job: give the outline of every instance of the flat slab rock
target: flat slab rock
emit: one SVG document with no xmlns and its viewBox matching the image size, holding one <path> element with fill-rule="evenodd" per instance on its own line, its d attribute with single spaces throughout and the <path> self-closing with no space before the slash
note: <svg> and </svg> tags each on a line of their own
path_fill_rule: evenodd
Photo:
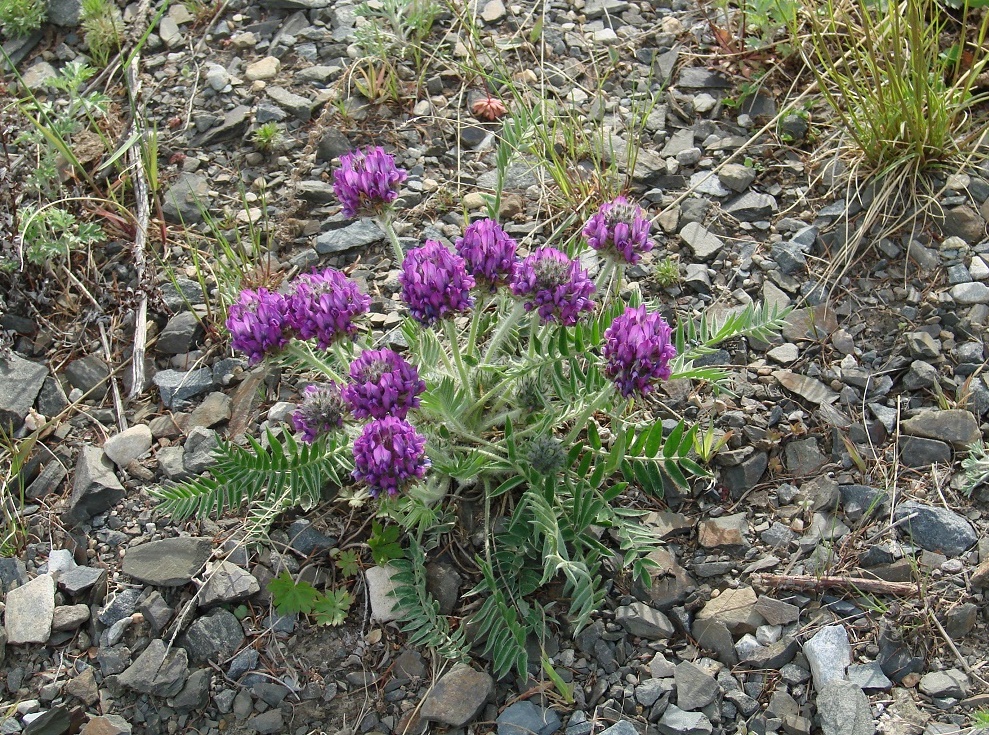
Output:
<svg viewBox="0 0 989 735">
<path fill-rule="evenodd" d="M 420 716 L 424 722 L 436 722 L 452 727 L 462 727 L 475 718 L 494 691 L 494 680 L 487 674 L 473 669 L 465 665 L 459 665 L 442 677 L 424 699 L 420 711 Z"/>
<path fill-rule="evenodd" d="M 925 505 L 914 501 L 908 501 L 898 505 L 894 512 L 894 517 L 897 522 L 912 515 L 910 520 L 900 523 L 900 528 L 909 535 L 912 541 L 925 550 L 939 552 L 952 557 L 960 555 L 973 546 L 978 540 L 978 536 L 973 526 L 967 519 L 948 509 L 939 507 Z"/>
<path fill-rule="evenodd" d="M 128 550 L 123 563 L 124 573 L 145 583 L 159 586 L 174 587 L 186 584 L 203 568 L 211 553 L 212 544 L 209 538 L 177 537 L 150 542 Z"/>
<path fill-rule="evenodd" d="M 55 607 L 55 583 L 50 575 L 44 574 L 27 583 L 8 592 L 6 598 L 5 625 L 8 644 L 46 643 L 50 637 Z"/>
</svg>

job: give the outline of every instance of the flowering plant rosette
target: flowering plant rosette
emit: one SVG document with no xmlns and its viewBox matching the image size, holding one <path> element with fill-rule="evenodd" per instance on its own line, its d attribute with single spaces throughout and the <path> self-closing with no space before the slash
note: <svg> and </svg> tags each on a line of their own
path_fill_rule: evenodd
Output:
<svg viewBox="0 0 989 735">
<path fill-rule="evenodd" d="M 574 631 L 586 626 L 604 598 L 604 562 L 615 559 L 642 583 L 656 564 L 650 556 L 659 543 L 629 504 L 629 497 L 661 496 L 668 483 L 687 486 L 689 476 L 707 474 L 692 455 L 696 428 L 679 421 L 665 428 L 652 397 L 664 381 L 693 379 L 725 383 L 729 376 L 721 369 L 694 365 L 721 341 L 742 336 L 766 338 L 781 325 L 783 315 L 753 305 L 714 319 L 684 320 L 672 327 L 662 308 L 644 304 L 634 284 L 624 284 L 624 267 L 639 262 L 652 248 L 649 221 L 641 209 L 622 197 L 603 204 L 582 230 L 561 242 L 518 243 L 493 219 L 473 221 L 453 244 L 430 240 L 404 253 L 391 226 L 391 207 L 406 176 L 380 148 L 344 156 L 334 185 L 346 214 L 375 216 L 385 229 L 400 271 L 400 296 L 406 316 L 397 334 L 373 334 L 362 321 L 372 300 L 341 272 L 331 269 L 301 275 L 281 294 L 246 290 L 229 312 L 232 344 L 252 361 L 274 360 L 305 378 L 299 407 L 282 430 L 268 429 L 265 445 L 251 439 L 249 448 L 221 445 L 212 475 L 162 492 L 166 507 L 176 514 L 221 510 L 250 500 L 267 523 L 288 505 L 312 506 L 335 498 L 353 503 L 368 502 L 407 531 L 405 557 L 394 561 L 403 621 L 414 638 L 457 658 L 468 652 L 464 631 L 439 614 L 426 589 L 423 563 L 444 537 L 464 539 L 463 517 L 474 518 L 482 532 L 464 559 L 475 567 L 477 638 L 499 676 L 513 669 L 524 677 L 528 661 L 526 635 L 540 630 L 558 605 L 544 592 L 559 581 Z"/>
</svg>

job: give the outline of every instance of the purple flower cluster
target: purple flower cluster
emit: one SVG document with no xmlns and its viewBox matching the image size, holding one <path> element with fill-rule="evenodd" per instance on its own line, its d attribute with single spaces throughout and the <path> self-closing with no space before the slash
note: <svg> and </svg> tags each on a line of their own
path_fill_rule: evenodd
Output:
<svg viewBox="0 0 989 735">
<path fill-rule="evenodd" d="M 672 329 L 658 313 L 646 313 L 645 305 L 637 308 L 627 308 L 623 314 L 614 320 L 605 332 L 603 353 L 606 361 L 605 374 L 614 381 L 623 398 L 636 394 L 647 394 L 652 390 L 654 381 L 669 379 L 671 372 L 670 362 L 676 355 L 676 349 L 672 341 Z"/>
<path fill-rule="evenodd" d="M 397 353 L 388 349 L 378 350 L 366 350 L 350 365 L 350 377 L 352 382 L 343 389 L 343 396 L 350 405 L 355 417 L 381 419 L 390 415 L 404 420 L 409 410 L 419 406 L 419 396 L 426 388 L 425 382 L 420 379 L 417 370 Z"/>
<path fill-rule="evenodd" d="M 347 403 L 344 399 L 339 385 L 334 382 L 321 385 L 310 385 L 304 388 L 302 404 L 292 415 L 292 422 L 295 429 L 303 434 L 303 441 L 310 443 L 314 442 L 318 436 L 337 430 L 343 426 L 345 416 L 349 413 Z"/>
<path fill-rule="evenodd" d="M 258 362 L 267 354 L 283 348 L 294 335 L 306 340 L 316 337 L 320 348 L 326 349 L 339 338 L 353 334 L 357 328 L 354 321 L 359 315 L 368 312 L 371 300 L 359 290 L 358 286 L 337 270 L 328 268 L 323 271 L 299 276 L 288 297 L 263 288 L 255 290 L 249 289 L 242 291 L 237 302 L 230 307 L 226 325 L 232 337 L 232 348 L 246 353 L 252 364 Z"/>
<path fill-rule="evenodd" d="M 572 326 L 576 323 L 581 312 L 594 310 L 594 303 L 589 298 L 596 288 L 585 270 L 581 269 L 578 262 L 569 258 L 565 253 L 551 247 L 542 247 L 526 257 L 517 268 L 511 283 L 511 290 L 516 296 L 525 297 L 524 306 L 527 312 L 536 309 L 543 322 L 556 322 L 564 326 Z"/>
<path fill-rule="evenodd" d="M 467 273 L 464 258 L 454 254 L 437 241 L 427 240 L 423 246 L 409 251 L 403 263 L 399 279 L 402 289 L 402 297 L 413 317 L 425 326 L 429 326 L 449 315 L 469 309 L 474 303 L 469 291 L 475 284 L 474 278 Z"/>
<path fill-rule="evenodd" d="M 488 285 L 492 290 L 505 283 L 510 282 L 515 272 L 517 243 L 502 228 L 495 220 L 485 219 L 473 223 L 466 228 L 462 237 L 455 242 L 456 253 L 465 260 L 467 270 L 477 281 Z"/>
<path fill-rule="evenodd" d="M 384 491 L 391 496 L 396 495 L 416 479 L 421 479 L 431 464 L 425 453 L 426 439 L 409 423 L 394 416 L 387 416 L 368 423 L 359 437 L 355 440 L 353 449 L 355 464 L 353 476 L 356 480 L 367 483 L 374 498 Z"/>
<path fill-rule="evenodd" d="M 231 334 L 233 348 L 246 353 L 251 364 L 258 363 L 269 351 L 277 351 L 286 345 L 290 338 L 287 300 L 283 295 L 262 288 L 255 290 L 246 290 L 242 291 L 237 302 L 230 306 L 226 323 L 227 328 Z"/>
<path fill-rule="evenodd" d="M 380 146 L 363 150 L 356 150 L 341 156 L 341 167 L 334 172 L 334 193 L 342 204 L 344 216 L 351 218 L 361 216 L 374 216 L 379 214 L 398 197 L 400 185 L 407 179 L 407 172 L 396 167 L 394 157 L 386 152 Z"/>
<path fill-rule="evenodd" d="M 612 201 L 601 206 L 598 212 L 589 219 L 583 230 L 583 235 L 593 249 L 611 254 L 630 264 L 637 264 L 643 254 L 650 251 L 654 245 L 648 238 L 651 226 L 640 207 L 627 201 L 626 197 L 618 197 Z"/>
<path fill-rule="evenodd" d="M 356 333 L 355 318 L 369 310 L 371 298 L 360 291 L 359 287 L 338 270 L 329 267 L 324 271 L 301 275 L 295 283 L 294 290 L 289 299 L 289 323 L 302 339 L 308 340 L 316 336 L 320 349 L 326 349 L 339 338 Z"/>
</svg>

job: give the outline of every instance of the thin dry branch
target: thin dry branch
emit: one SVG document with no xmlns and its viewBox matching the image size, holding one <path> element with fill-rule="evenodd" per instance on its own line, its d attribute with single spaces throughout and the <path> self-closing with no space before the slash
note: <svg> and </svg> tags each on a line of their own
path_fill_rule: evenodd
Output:
<svg viewBox="0 0 989 735">
<path fill-rule="evenodd" d="M 132 359 L 132 381 L 129 398 L 133 400 L 141 393 L 145 382 L 145 357 L 146 351 L 148 298 L 147 289 L 146 257 L 145 252 L 150 215 L 150 208 L 148 198 L 148 188 L 142 154 L 143 146 L 137 145 L 130 148 L 128 154 L 134 189 L 136 205 L 136 222 L 134 248 L 134 263 L 137 274 L 138 294 L 139 298 L 134 319 L 134 345 Z M 143 137 L 147 133 L 143 128 L 143 117 L 140 99 L 141 85 L 139 71 L 140 53 L 135 53 L 126 71 L 127 86 L 134 110 L 133 124 Z"/>
<path fill-rule="evenodd" d="M 826 589 L 841 589 L 854 592 L 884 594 L 913 597 L 918 595 L 919 591 L 917 585 L 907 582 L 891 582 L 883 580 L 858 577 L 837 576 L 779 575 L 758 573 L 752 575 L 752 581 L 757 585 L 768 588 L 779 588 L 806 591 L 816 591 Z"/>
</svg>

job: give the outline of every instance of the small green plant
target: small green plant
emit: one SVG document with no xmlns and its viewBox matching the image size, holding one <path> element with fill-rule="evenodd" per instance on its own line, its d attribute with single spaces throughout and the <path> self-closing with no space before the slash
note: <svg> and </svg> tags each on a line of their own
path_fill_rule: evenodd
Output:
<svg viewBox="0 0 989 735">
<path fill-rule="evenodd" d="M 47 18 L 47 5 L 45 0 L 0 0 L 0 29 L 7 38 L 14 38 L 27 36 L 39 28 Z"/>
<path fill-rule="evenodd" d="M 217 4 L 211 0 L 184 0 L 183 4 L 186 10 L 193 16 L 195 25 L 198 25 L 207 21 L 211 20 L 216 13 L 218 8 Z"/>
<path fill-rule="evenodd" d="M 963 492 L 968 498 L 981 485 L 989 481 L 989 446 L 984 442 L 980 441 L 968 447 L 968 456 L 963 460 L 961 465 L 964 473 L 964 483 Z"/>
<path fill-rule="evenodd" d="M 395 559 L 402 557 L 404 552 L 399 542 L 401 528 L 397 525 L 385 526 L 375 521 L 372 525 L 371 535 L 367 542 L 372 554 L 375 563 L 383 566 Z"/>
<path fill-rule="evenodd" d="M 794 0 L 742 0 L 741 4 L 744 26 L 742 32 L 747 47 L 751 49 L 761 49 L 775 44 L 781 35 L 785 35 L 796 21 L 800 4 Z"/>
<path fill-rule="evenodd" d="M 989 730 L 989 710 L 983 709 L 973 711 L 970 716 L 972 727 L 978 730 Z"/>
<path fill-rule="evenodd" d="M 24 484 L 21 471 L 29 459 L 38 438 L 38 433 L 33 433 L 20 440 L 13 439 L 11 434 L 6 431 L 12 427 L 0 427 L 0 464 L 6 467 L 0 486 L 0 517 L 2 524 L 0 543 L 0 557 L 15 557 L 22 549 L 27 536 L 27 530 L 21 514 L 24 504 Z"/>
<path fill-rule="evenodd" d="M 82 0 L 80 15 L 80 22 L 91 57 L 100 66 L 106 66 L 112 54 L 120 50 L 124 36 L 124 24 L 120 10 L 112 0 Z"/>
<path fill-rule="evenodd" d="M 715 429 L 713 421 L 704 432 L 698 431 L 694 436 L 693 448 L 699 459 L 703 464 L 709 464 L 716 454 L 726 445 L 733 435 L 732 431 L 728 431 L 723 433 Z"/>
<path fill-rule="evenodd" d="M 19 212 L 20 220 L 20 232 L 25 260 L 35 266 L 43 266 L 57 259 L 68 259 L 72 253 L 83 249 L 87 246 L 104 241 L 105 235 L 98 223 L 81 221 L 73 214 L 64 208 L 53 204 L 38 209 L 32 204 L 24 204 Z"/>
<path fill-rule="evenodd" d="M 268 590 L 271 594 L 273 602 L 279 615 L 303 614 L 312 616 L 319 625 L 339 626 L 343 623 L 354 600 L 349 592 L 343 589 L 330 590 L 322 593 L 317 590 L 308 582 L 294 580 L 288 571 L 284 571 L 268 584 Z"/>
<path fill-rule="evenodd" d="M 355 577 L 360 571 L 359 557 L 356 551 L 351 550 L 339 551 L 335 560 L 335 566 L 344 577 Z"/>
<path fill-rule="evenodd" d="M 261 152 L 266 154 L 271 153 L 274 149 L 282 140 L 282 134 L 281 129 L 277 122 L 269 121 L 259 126 L 255 131 L 253 135 L 253 142 L 256 148 Z"/>
<path fill-rule="evenodd" d="M 680 265 L 678 258 L 670 256 L 658 261 L 655 265 L 653 271 L 653 276 L 655 280 L 661 287 L 666 288 L 673 286 L 679 283 L 681 279 Z"/>
</svg>

